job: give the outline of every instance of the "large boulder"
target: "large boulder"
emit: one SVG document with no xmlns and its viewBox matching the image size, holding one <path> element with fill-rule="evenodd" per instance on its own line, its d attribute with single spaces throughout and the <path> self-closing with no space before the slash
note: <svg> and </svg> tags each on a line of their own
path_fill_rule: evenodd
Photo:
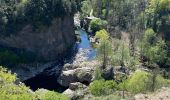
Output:
<svg viewBox="0 0 170 100">
<path fill-rule="evenodd" d="M 86 86 L 83 84 L 79 82 L 74 82 L 76 83 L 71 83 L 69 87 L 69 89 L 68 89 L 62 93 L 66 95 L 71 99 L 69 100 L 79 100 L 84 97 L 84 94 L 85 96 L 88 92 L 87 86 Z"/>
<path fill-rule="evenodd" d="M 77 82 L 77 78 L 75 74 L 76 70 L 69 70 L 67 71 L 63 71 L 59 77 L 57 81 L 58 81 L 58 82 L 61 86 L 68 87 L 70 83 Z"/>
<path fill-rule="evenodd" d="M 76 83 L 70 83 L 69 88 L 70 89 L 74 91 L 78 89 L 86 89 L 87 87 L 87 86 L 79 82 L 74 82 Z"/>
<path fill-rule="evenodd" d="M 71 70 L 66 71 L 62 71 L 62 72 L 58 78 L 58 80 L 57 80 L 60 85 L 66 87 L 68 87 L 70 83 L 79 82 L 85 83 L 88 84 L 92 81 L 93 73 L 94 70 L 92 68 L 88 67 L 82 67 L 84 68 L 79 68 Z"/>
<path fill-rule="evenodd" d="M 91 82 L 93 77 L 93 71 L 95 70 L 89 67 L 85 67 L 83 68 L 78 68 L 76 71 L 76 76 L 79 82 L 86 83 L 87 84 Z"/>
</svg>

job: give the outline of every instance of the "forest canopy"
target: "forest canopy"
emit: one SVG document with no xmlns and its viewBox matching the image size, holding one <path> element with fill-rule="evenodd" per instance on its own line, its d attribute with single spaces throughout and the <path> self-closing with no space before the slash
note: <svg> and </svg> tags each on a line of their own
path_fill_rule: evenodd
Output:
<svg viewBox="0 0 170 100">
<path fill-rule="evenodd" d="M 20 30 L 23 26 L 27 24 L 31 24 L 35 27 L 37 27 L 42 24 L 45 25 L 50 25 L 52 20 L 57 17 L 62 17 L 66 15 L 73 15 L 80 7 L 80 1 L 78 0 L 2 0 L 0 2 L 0 25 L 1 23 L 0 29 L 0 33 L 3 34 L 7 35 L 8 34 L 13 34 Z"/>
</svg>

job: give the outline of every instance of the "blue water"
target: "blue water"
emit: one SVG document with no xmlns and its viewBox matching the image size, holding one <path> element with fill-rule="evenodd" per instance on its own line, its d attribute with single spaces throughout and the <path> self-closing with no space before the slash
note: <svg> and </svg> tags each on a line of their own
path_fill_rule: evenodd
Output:
<svg viewBox="0 0 170 100">
<path fill-rule="evenodd" d="M 96 49 L 92 47 L 92 46 L 88 37 L 87 33 L 86 32 L 82 30 L 78 30 L 77 32 L 79 33 L 81 40 L 81 41 L 78 45 L 78 49 L 82 49 L 86 50 L 86 49 L 90 51 L 84 56 L 88 57 L 88 60 L 91 60 L 96 58 Z"/>
</svg>

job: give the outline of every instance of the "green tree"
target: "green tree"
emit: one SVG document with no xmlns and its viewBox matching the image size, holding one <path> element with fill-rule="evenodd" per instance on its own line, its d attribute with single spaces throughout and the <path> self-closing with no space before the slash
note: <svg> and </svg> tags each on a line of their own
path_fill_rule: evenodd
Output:
<svg viewBox="0 0 170 100">
<path fill-rule="evenodd" d="M 92 20 L 91 20 L 90 24 L 90 28 L 93 32 L 94 33 L 103 29 L 106 29 L 107 23 L 107 21 L 99 19 L 94 19 Z"/>
<path fill-rule="evenodd" d="M 112 46 L 110 40 L 109 42 L 109 37 L 108 33 L 104 30 L 99 30 L 101 31 L 96 32 L 96 36 L 94 37 L 98 38 L 100 42 L 97 49 L 97 56 L 100 61 L 102 61 L 102 68 L 100 69 L 104 70 L 107 66 L 111 57 L 112 53 Z"/>
</svg>

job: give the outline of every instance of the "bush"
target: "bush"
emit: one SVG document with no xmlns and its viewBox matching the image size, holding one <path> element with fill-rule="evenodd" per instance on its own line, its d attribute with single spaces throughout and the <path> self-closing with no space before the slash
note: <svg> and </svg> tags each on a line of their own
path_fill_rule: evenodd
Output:
<svg viewBox="0 0 170 100">
<path fill-rule="evenodd" d="M 25 84 L 20 84 L 16 85 L 15 83 L 17 78 L 16 79 L 16 75 L 11 74 L 11 72 L 1 67 L 0 68 L 0 94 L 1 100 L 38 100 L 34 94 L 31 93 L 33 92 L 30 92 L 29 88 L 24 85 Z"/>
<path fill-rule="evenodd" d="M 117 85 L 116 82 L 112 81 L 99 80 L 95 80 L 97 81 L 92 82 L 89 88 L 90 88 L 91 93 L 96 96 L 106 95 L 110 94 L 115 90 L 117 89 Z"/>
<path fill-rule="evenodd" d="M 107 25 L 107 21 L 106 21 L 99 19 L 95 19 L 91 20 L 90 24 L 90 28 L 93 32 L 94 33 L 100 30 L 105 29 Z"/>
<path fill-rule="evenodd" d="M 9 64 L 7 65 L 13 64 L 14 65 L 18 63 L 19 59 L 18 55 L 17 55 L 13 52 L 6 49 L 0 49 L 0 64 L 4 64 L 2 65 L 6 64 L 4 65 Z"/>
<path fill-rule="evenodd" d="M 126 84 L 126 89 L 131 92 L 135 94 L 138 93 L 144 92 L 144 93 L 148 91 L 152 91 L 153 85 L 153 80 L 152 82 L 153 75 L 150 73 L 143 71 L 136 71 L 128 80 Z M 154 86 L 155 84 L 154 88 L 157 89 L 161 88 L 162 87 L 170 86 L 170 80 L 164 79 L 161 75 L 157 75 L 156 78 L 155 82 L 154 80 Z"/>
<path fill-rule="evenodd" d="M 8 48 L 0 48 L 0 64 L 3 65 L 7 65 L 9 67 L 10 66 L 14 66 L 20 63 L 29 63 L 35 61 L 36 56 L 35 53 L 30 52 L 23 50 L 11 50 Z"/>
<path fill-rule="evenodd" d="M 146 92 L 148 89 L 150 85 L 149 86 L 150 82 L 149 77 L 150 74 L 146 72 L 142 71 L 136 71 L 129 79 L 127 85 L 127 90 L 133 93 L 135 93 Z"/>
<path fill-rule="evenodd" d="M 60 94 L 56 92 L 50 91 L 48 91 L 44 96 L 43 98 L 42 96 L 43 100 L 69 100 L 67 96 Z"/>
<path fill-rule="evenodd" d="M 141 43 L 141 57 L 143 57 L 142 59 L 145 61 L 147 61 L 149 67 L 152 64 L 156 63 L 159 64 L 165 64 L 167 59 L 167 53 L 165 41 L 157 37 L 156 38 L 156 33 L 152 30 L 154 29 L 147 29 L 144 35 L 144 37 Z"/>
</svg>

